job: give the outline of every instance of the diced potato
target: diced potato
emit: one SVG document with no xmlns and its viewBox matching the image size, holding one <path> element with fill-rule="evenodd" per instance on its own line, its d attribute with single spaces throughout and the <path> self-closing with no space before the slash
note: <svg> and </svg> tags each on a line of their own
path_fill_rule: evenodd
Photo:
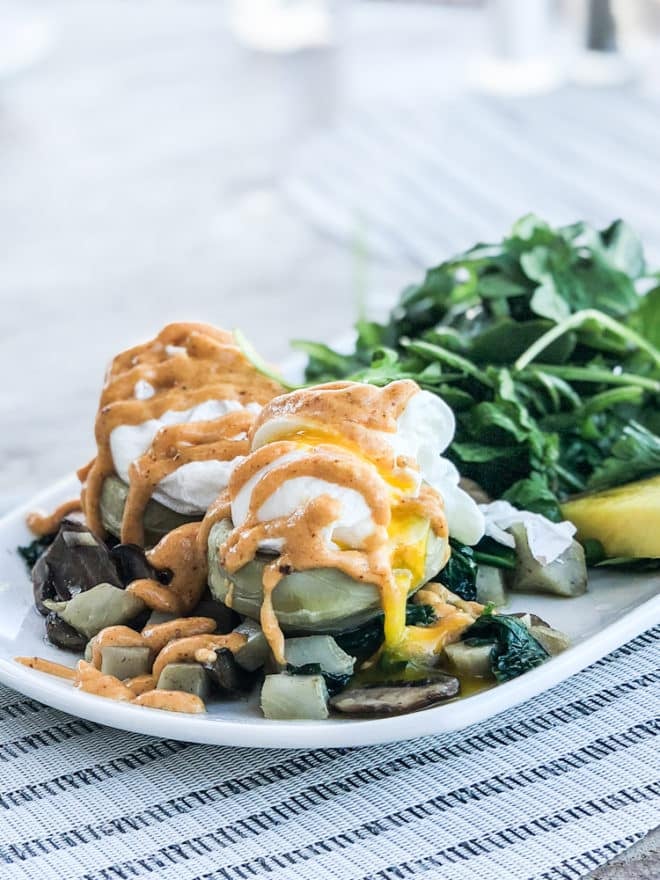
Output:
<svg viewBox="0 0 660 880">
<path fill-rule="evenodd" d="M 101 654 L 102 658 L 101 673 L 111 675 L 121 679 L 131 678 L 146 674 L 150 671 L 151 667 L 150 657 L 151 653 L 148 647 L 127 646 L 108 646 L 103 648 Z"/>
<path fill-rule="evenodd" d="M 514 536 L 518 561 L 515 569 L 507 572 L 507 586 L 514 591 L 547 593 L 567 597 L 582 595 L 587 590 L 587 575 L 584 551 L 581 545 L 574 541 L 568 549 L 550 564 L 543 565 L 531 555 L 525 527 L 521 524 L 515 524 L 509 530 Z"/>
<path fill-rule="evenodd" d="M 476 581 L 477 601 L 485 606 L 490 603 L 498 607 L 505 605 L 507 601 L 504 574 L 502 569 L 491 566 L 479 564 Z"/>
<path fill-rule="evenodd" d="M 63 620 L 87 638 L 91 638 L 106 627 L 126 623 L 134 619 L 144 608 L 142 601 L 131 593 L 108 583 L 101 583 L 88 590 L 76 594 L 68 601 L 57 601 L 45 600 L 43 604 L 51 611 L 55 611 Z"/>
<path fill-rule="evenodd" d="M 570 640 L 565 634 L 548 626 L 542 625 L 536 626 L 534 625 L 529 627 L 530 634 L 534 637 L 551 656 L 555 656 L 570 647 Z"/>
<path fill-rule="evenodd" d="M 600 492 L 568 500 L 562 504 L 562 514 L 577 526 L 579 541 L 594 539 L 601 543 L 608 557 L 660 557 L 660 475 Z"/>
<path fill-rule="evenodd" d="M 192 663 L 171 663 L 164 667 L 158 679 L 157 690 L 182 691 L 194 695 L 204 700 L 208 697 L 208 674 L 200 664 Z"/>
<path fill-rule="evenodd" d="M 474 646 L 459 641 L 446 646 L 445 653 L 458 675 L 467 675 L 479 677 L 491 677 L 490 657 L 493 645 L 489 644 Z"/>
<path fill-rule="evenodd" d="M 233 631 L 246 635 L 247 642 L 235 653 L 235 660 L 241 667 L 251 672 L 263 666 L 270 657 L 270 648 L 260 625 L 254 621 L 247 618 Z"/>
<path fill-rule="evenodd" d="M 328 717 L 328 694 L 324 678 L 320 675 L 291 675 L 284 673 L 266 676 L 261 693 L 261 706 L 264 716 L 269 719 L 286 720 L 308 719 L 313 720 L 322 720 Z"/>
</svg>

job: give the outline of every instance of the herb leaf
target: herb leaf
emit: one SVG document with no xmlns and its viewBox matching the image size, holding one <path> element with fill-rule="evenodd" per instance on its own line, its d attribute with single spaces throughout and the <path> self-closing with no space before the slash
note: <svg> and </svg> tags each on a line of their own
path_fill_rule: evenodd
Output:
<svg viewBox="0 0 660 880">
<path fill-rule="evenodd" d="M 498 615 L 484 612 L 465 633 L 463 638 L 466 642 L 476 638 L 495 642 L 490 658 L 492 672 L 498 682 L 508 681 L 543 663 L 549 656 L 546 650 L 534 639 L 525 625 L 518 618 L 508 615 Z"/>
</svg>

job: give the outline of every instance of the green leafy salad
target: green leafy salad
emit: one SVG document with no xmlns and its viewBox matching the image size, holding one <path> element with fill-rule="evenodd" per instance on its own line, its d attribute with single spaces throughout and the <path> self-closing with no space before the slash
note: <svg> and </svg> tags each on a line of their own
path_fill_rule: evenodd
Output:
<svg viewBox="0 0 660 880">
<path fill-rule="evenodd" d="M 456 436 L 448 452 L 462 475 L 476 481 L 491 497 L 506 499 L 517 507 L 560 521 L 562 501 L 573 494 L 622 485 L 660 472 L 660 351 L 660 288 L 657 275 L 648 271 L 639 239 L 626 223 L 617 220 L 601 232 L 584 223 L 554 228 L 534 215 L 522 217 L 499 244 L 480 244 L 428 271 L 422 281 L 406 288 L 385 324 L 359 320 L 354 351 L 343 355 L 318 342 L 298 341 L 293 345 L 308 355 L 307 379 L 318 382 L 347 378 L 383 385 L 398 378 L 413 378 L 420 386 L 441 396 L 452 407 L 457 419 Z"/>
</svg>

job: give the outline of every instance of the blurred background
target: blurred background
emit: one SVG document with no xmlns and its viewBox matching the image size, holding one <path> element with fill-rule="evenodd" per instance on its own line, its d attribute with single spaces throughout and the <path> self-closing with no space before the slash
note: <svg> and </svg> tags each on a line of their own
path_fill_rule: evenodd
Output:
<svg viewBox="0 0 660 880">
<path fill-rule="evenodd" d="M 240 326 L 269 359 L 283 361 L 291 337 L 334 338 L 347 330 L 360 309 L 376 316 L 426 267 L 481 239 L 500 237 L 516 217 L 533 210 L 558 223 L 583 218 L 602 224 L 622 215 L 644 234 L 650 259 L 660 262 L 660 0 L 497 0 L 440 2 L 336 0 L 0 0 L 0 499 L 5 509 L 91 456 L 93 416 L 106 362 L 115 352 L 178 318 L 205 320 L 230 328 Z"/>
</svg>

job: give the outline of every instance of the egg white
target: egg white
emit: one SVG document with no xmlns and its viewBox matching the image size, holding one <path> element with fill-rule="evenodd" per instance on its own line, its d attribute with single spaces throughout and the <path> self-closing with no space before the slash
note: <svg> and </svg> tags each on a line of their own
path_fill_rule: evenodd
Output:
<svg viewBox="0 0 660 880">
<path fill-rule="evenodd" d="M 450 535 L 465 544 L 475 545 L 484 534 L 484 516 L 472 498 L 459 487 L 460 476 L 454 465 L 441 455 L 452 441 L 455 431 L 455 419 L 452 410 L 441 398 L 423 389 L 412 397 L 398 420 L 396 432 L 378 432 L 379 436 L 390 446 L 396 456 L 404 456 L 418 464 L 419 470 L 409 468 L 412 487 L 410 494 L 414 497 L 419 493 L 422 482 L 426 482 L 439 492 L 444 501 Z M 325 487 L 332 484 L 313 478 L 304 478 L 306 482 L 291 489 L 287 489 L 288 480 L 275 494 L 279 497 L 268 508 L 269 516 L 263 519 L 271 519 L 288 514 L 295 499 L 300 506 L 311 498 L 323 494 L 331 494 L 336 497 L 335 490 L 342 490 L 342 516 L 332 528 L 334 535 L 342 534 L 341 543 L 349 547 L 361 547 L 366 536 L 373 531 L 373 520 L 368 532 L 368 521 L 364 513 L 368 508 L 359 492 L 338 487 L 329 493 Z M 280 416 L 261 425 L 253 437 L 252 448 L 255 449 L 292 433 L 314 428 L 314 424 L 297 416 Z M 258 475 L 243 488 L 243 496 L 237 512 L 239 521 L 234 518 L 234 525 L 243 523 L 249 500 L 249 496 L 260 475 Z"/>
<path fill-rule="evenodd" d="M 119 425 L 110 433 L 110 448 L 116 473 L 123 481 L 128 482 L 130 465 L 144 454 L 149 448 L 159 430 L 165 426 L 210 420 L 244 409 L 257 414 L 261 408 L 259 404 L 250 403 L 245 406 L 234 400 L 208 400 L 186 410 L 167 411 L 158 418 L 151 419 L 136 425 Z M 175 511 L 187 515 L 203 514 L 221 491 L 226 488 L 236 460 L 227 462 L 214 460 L 190 462 L 182 465 L 160 482 L 153 495 L 154 499 Z M 145 399 L 150 396 L 148 388 L 141 386 L 135 390 L 137 399 Z"/>
</svg>

